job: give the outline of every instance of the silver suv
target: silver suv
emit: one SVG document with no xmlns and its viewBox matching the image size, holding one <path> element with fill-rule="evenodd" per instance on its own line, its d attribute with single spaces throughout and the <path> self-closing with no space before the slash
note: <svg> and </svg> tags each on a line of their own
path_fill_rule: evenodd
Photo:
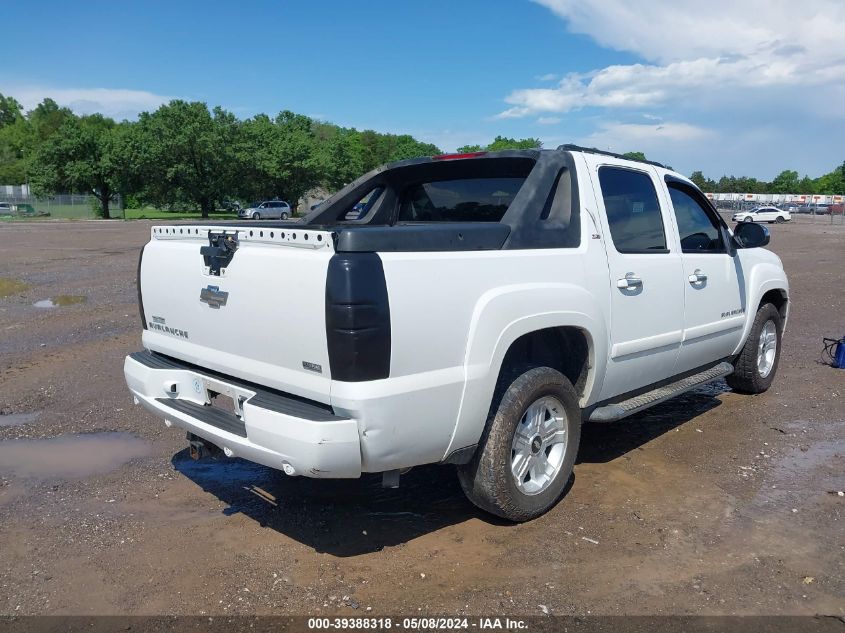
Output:
<svg viewBox="0 0 845 633">
<path fill-rule="evenodd" d="M 272 200 L 255 204 L 247 208 L 240 209 L 237 217 L 246 219 L 249 218 L 256 220 L 263 219 L 281 219 L 286 220 L 292 216 L 292 210 L 290 206 L 287 202 L 279 200 Z"/>
</svg>

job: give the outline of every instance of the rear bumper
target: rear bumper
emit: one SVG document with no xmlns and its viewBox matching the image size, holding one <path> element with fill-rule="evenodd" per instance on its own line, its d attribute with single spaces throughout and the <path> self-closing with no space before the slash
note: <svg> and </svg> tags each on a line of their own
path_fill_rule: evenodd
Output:
<svg viewBox="0 0 845 633">
<path fill-rule="evenodd" d="M 236 456 L 293 474 L 319 478 L 355 478 L 361 475 L 361 450 L 357 420 L 350 418 L 337 416 L 327 407 L 213 373 L 149 352 L 138 352 L 125 357 L 124 373 L 127 384 L 137 402 L 171 425 L 176 425 L 219 446 L 230 456 Z M 231 412 L 206 404 L 209 391 L 229 396 L 235 404 Z"/>
</svg>

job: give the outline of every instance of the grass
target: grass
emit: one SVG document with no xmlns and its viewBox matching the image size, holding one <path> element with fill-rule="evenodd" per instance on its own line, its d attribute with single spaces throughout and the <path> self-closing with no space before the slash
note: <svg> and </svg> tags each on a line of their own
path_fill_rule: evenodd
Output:
<svg viewBox="0 0 845 633">
<path fill-rule="evenodd" d="M 144 219 L 178 220 L 195 219 L 202 219 L 201 212 L 171 212 L 153 208 L 141 208 L 139 209 L 125 209 L 125 219 L 129 220 Z M 216 212 L 210 214 L 209 219 L 222 220 L 226 220 L 237 219 L 237 214 L 228 212 Z M 117 211 L 113 213 L 118 219 L 121 215 L 121 211 Z"/>
<path fill-rule="evenodd" d="M 0 277 L 0 297 L 6 297 L 15 294 L 19 294 L 28 289 L 30 285 L 21 281 L 4 277 Z"/>
<path fill-rule="evenodd" d="M 1 221 L 25 221 L 51 219 L 97 219 L 98 217 L 90 208 L 83 205 L 43 205 L 37 204 L 36 210 L 50 213 L 49 217 L 41 216 L 0 216 Z M 174 212 L 153 208 L 125 209 L 125 220 L 132 220 L 146 219 L 151 220 L 170 220 L 175 221 L 182 220 L 201 219 L 203 215 L 199 211 L 181 212 Z M 237 214 L 228 212 L 216 212 L 210 214 L 209 219 L 214 220 L 232 220 L 237 219 Z M 113 219 L 124 219 L 124 212 L 116 208 L 111 208 L 110 213 Z"/>
</svg>

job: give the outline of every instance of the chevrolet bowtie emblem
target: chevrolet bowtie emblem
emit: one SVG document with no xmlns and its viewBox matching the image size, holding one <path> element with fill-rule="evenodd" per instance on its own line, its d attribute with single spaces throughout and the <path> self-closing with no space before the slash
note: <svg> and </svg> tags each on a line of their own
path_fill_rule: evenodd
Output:
<svg viewBox="0 0 845 633">
<path fill-rule="evenodd" d="M 209 285 L 205 288 L 201 289 L 200 296 L 200 301 L 207 304 L 212 308 L 218 309 L 222 306 L 226 305 L 229 293 L 227 292 L 220 291 L 218 286 Z"/>
</svg>

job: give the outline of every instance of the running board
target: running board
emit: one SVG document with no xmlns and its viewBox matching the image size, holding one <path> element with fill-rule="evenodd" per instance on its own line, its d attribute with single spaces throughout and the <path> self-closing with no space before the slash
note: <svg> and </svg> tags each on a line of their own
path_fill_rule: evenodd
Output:
<svg viewBox="0 0 845 633">
<path fill-rule="evenodd" d="M 733 365 L 727 362 L 723 362 L 709 369 L 644 393 L 621 402 L 600 407 L 593 410 L 589 420 L 595 422 L 613 422 L 634 414 L 679 395 L 696 387 L 713 381 L 730 374 L 734 371 Z"/>
</svg>

